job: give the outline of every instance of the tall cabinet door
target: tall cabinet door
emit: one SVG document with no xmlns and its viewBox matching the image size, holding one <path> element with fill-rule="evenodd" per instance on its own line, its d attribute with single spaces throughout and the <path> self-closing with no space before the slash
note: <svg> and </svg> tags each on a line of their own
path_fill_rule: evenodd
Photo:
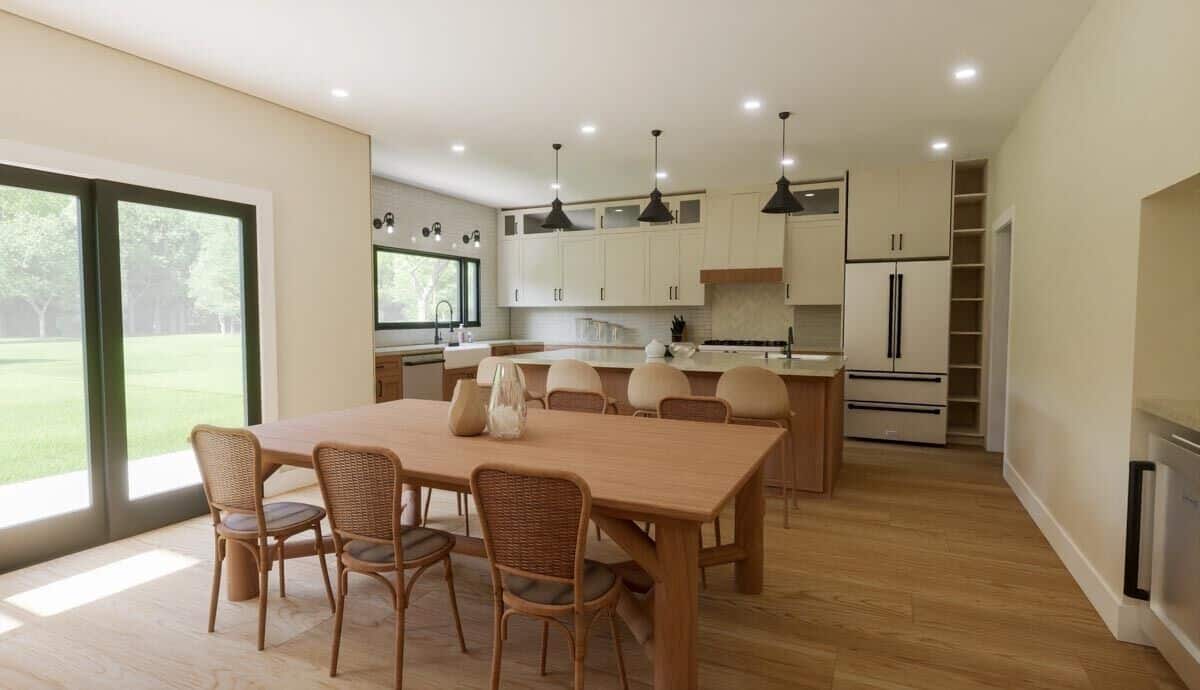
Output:
<svg viewBox="0 0 1200 690">
<path fill-rule="evenodd" d="M 948 260 L 903 262 L 896 264 L 896 324 L 895 371 L 941 373 L 947 373 L 948 364 L 949 299 L 950 293 L 950 264 Z"/>
<path fill-rule="evenodd" d="M 879 371 L 893 371 L 893 364 L 891 344 L 892 328 L 892 306 L 895 294 L 895 279 L 896 263 L 891 262 L 847 264 L 845 273 L 844 346 L 848 369 Z"/>
<path fill-rule="evenodd" d="M 501 240 L 497 246 L 497 264 L 496 277 L 497 283 L 498 305 L 504 307 L 512 307 L 521 306 L 519 291 L 521 287 L 520 256 L 520 244 L 518 239 Z"/>
<path fill-rule="evenodd" d="M 557 304 L 557 291 L 560 286 L 561 270 L 558 234 L 526 235 L 520 240 L 521 254 L 522 288 L 519 302 L 520 306 L 553 306 Z"/>
<path fill-rule="evenodd" d="M 700 279 L 700 271 L 704 260 L 705 242 L 705 230 L 688 230 L 679 232 L 678 251 L 678 276 L 675 293 L 675 303 L 690 306 L 703 306 L 705 302 L 705 286 Z"/>
<path fill-rule="evenodd" d="M 603 273 L 604 278 L 602 306 L 640 306 L 646 304 L 646 235 L 639 233 L 606 236 L 602 238 L 604 265 Z"/>
<path fill-rule="evenodd" d="M 932 161 L 903 168 L 899 177 L 899 198 L 905 202 L 894 229 L 897 234 L 897 251 L 892 254 L 896 258 L 940 258 L 949 257 L 952 201 L 952 161 Z"/>
<path fill-rule="evenodd" d="M 785 292 L 785 303 L 792 305 L 833 305 L 843 303 L 843 268 L 844 233 L 841 219 L 826 221 L 788 224 L 784 268 Z"/>
<path fill-rule="evenodd" d="M 561 250 L 561 287 L 559 303 L 572 306 L 584 306 L 598 304 L 600 297 L 600 289 L 603 283 L 602 268 L 602 259 L 599 249 L 600 239 L 596 237 L 574 238 L 563 237 L 560 242 Z"/>
<path fill-rule="evenodd" d="M 667 231 L 655 230 L 648 240 L 647 302 L 651 305 L 668 305 L 674 303 L 675 288 L 677 284 L 679 260 L 679 233 L 675 231 Z"/>
<path fill-rule="evenodd" d="M 899 172 L 894 168 L 850 170 L 848 185 L 846 261 L 895 259 L 895 236 L 899 208 Z"/>
</svg>

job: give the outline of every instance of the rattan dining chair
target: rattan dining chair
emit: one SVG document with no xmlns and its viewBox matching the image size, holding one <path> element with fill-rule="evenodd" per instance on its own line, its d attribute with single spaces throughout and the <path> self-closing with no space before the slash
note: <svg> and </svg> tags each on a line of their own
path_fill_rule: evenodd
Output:
<svg viewBox="0 0 1200 690">
<path fill-rule="evenodd" d="M 309 530 L 314 531 L 316 555 L 320 566 L 330 607 L 334 610 L 334 600 L 326 566 L 321 521 L 327 513 L 321 507 L 304 503 L 287 501 L 264 504 L 260 443 L 252 433 L 244 429 L 197 425 L 191 432 L 190 439 L 197 461 L 213 524 L 215 554 L 209 613 L 208 632 L 214 632 L 223 561 L 229 544 L 246 549 L 254 559 L 259 576 L 257 647 L 261 651 L 265 646 L 265 630 L 268 589 L 268 576 L 273 560 L 270 540 L 274 540 L 274 551 L 278 556 L 280 597 L 286 597 L 284 543 L 290 537 Z"/>
<path fill-rule="evenodd" d="M 785 529 L 790 527 L 789 519 L 790 511 L 788 492 L 792 491 L 794 500 L 795 479 L 792 454 L 792 415 L 790 400 L 786 385 L 781 377 L 773 372 L 759 366 L 740 366 L 729 370 L 722 374 L 717 383 L 716 396 L 727 401 L 732 409 L 731 423 L 764 426 L 776 426 L 786 431 L 781 454 L 781 490 L 783 501 L 783 524 Z"/>
<path fill-rule="evenodd" d="M 662 362 L 648 362 L 633 369 L 629 376 L 627 391 L 628 402 L 634 409 L 633 416 L 656 416 L 659 401 L 665 397 L 689 396 L 691 392 L 690 382 L 684 372 Z"/>
<path fill-rule="evenodd" d="M 711 396 L 688 396 L 671 396 L 662 398 L 658 403 L 656 414 L 661 419 L 666 419 L 728 424 L 732 416 L 730 405 L 723 399 Z M 719 547 L 722 542 L 720 515 L 714 519 L 714 530 L 716 543 Z M 706 568 L 701 568 L 702 584 L 706 587 Z M 701 550 L 703 548 L 703 534 L 701 530 L 699 537 Z"/>
<path fill-rule="evenodd" d="M 545 403 L 546 409 L 553 409 L 588 412 L 617 413 L 616 401 L 605 393 L 600 375 L 592 366 L 579 360 L 569 359 L 553 362 L 547 373 Z M 596 398 L 603 402 L 598 403 Z"/>
<path fill-rule="evenodd" d="M 388 449 L 324 442 L 313 448 L 313 463 L 322 495 L 328 510 L 337 560 L 338 586 L 329 676 L 336 676 L 350 572 L 361 573 L 385 584 L 391 593 L 396 616 L 394 650 L 394 686 L 402 688 L 405 635 L 405 616 L 414 584 L 433 565 L 441 563 L 461 652 L 467 652 L 457 605 L 451 557 L 456 538 L 450 533 L 417 526 L 406 526 L 401 523 L 403 471 L 399 458 Z M 396 573 L 396 583 L 385 577 L 384 573 Z M 417 571 L 406 581 L 405 570 Z"/>
<path fill-rule="evenodd" d="M 514 615 L 527 615 L 542 622 L 540 673 L 545 676 L 548 630 L 552 623 L 564 631 L 573 660 L 574 686 L 577 690 L 584 688 L 584 664 L 590 627 L 602 612 L 608 615 L 622 688 L 628 688 L 615 611 L 624 586 L 613 570 L 604 564 L 584 559 L 592 496 L 586 483 L 576 474 L 495 464 L 482 464 L 471 473 L 471 485 L 491 569 L 494 602 L 493 651 L 490 688 L 499 689 L 503 644 L 507 637 L 508 619 Z M 573 626 L 569 627 L 558 618 L 570 616 Z"/>
</svg>

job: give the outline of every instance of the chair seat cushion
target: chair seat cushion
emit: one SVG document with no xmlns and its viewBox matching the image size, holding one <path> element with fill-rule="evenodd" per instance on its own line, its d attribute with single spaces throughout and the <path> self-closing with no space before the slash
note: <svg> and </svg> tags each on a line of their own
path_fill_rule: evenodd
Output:
<svg viewBox="0 0 1200 690">
<path fill-rule="evenodd" d="M 532 579 L 510 574 L 504 574 L 505 590 L 523 600 L 535 603 L 549 605 L 569 605 L 574 603 L 574 588 L 572 584 Z M 605 564 L 589 560 L 585 561 L 582 588 L 585 602 L 599 598 L 609 591 L 616 583 L 616 574 Z"/>
<path fill-rule="evenodd" d="M 325 516 L 325 510 L 318 506 L 297 502 L 278 502 L 263 505 L 266 530 L 270 535 L 306 525 Z M 226 532 L 233 534 L 257 535 L 257 517 L 252 514 L 237 513 L 228 515 L 222 522 L 222 526 Z"/>
<path fill-rule="evenodd" d="M 452 545 L 452 538 L 447 532 L 420 527 L 407 527 L 402 531 L 401 538 L 404 558 L 408 561 L 420 560 Z M 351 540 L 344 545 L 344 552 L 350 559 L 372 565 L 389 566 L 395 563 L 394 550 L 392 544 L 383 544 L 361 540 Z"/>
</svg>

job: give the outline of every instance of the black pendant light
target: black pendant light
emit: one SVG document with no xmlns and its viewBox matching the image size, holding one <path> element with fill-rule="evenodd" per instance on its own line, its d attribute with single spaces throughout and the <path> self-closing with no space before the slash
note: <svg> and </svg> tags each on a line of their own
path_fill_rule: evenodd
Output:
<svg viewBox="0 0 1200 690">
<path fill-rule="evenodd" d="M 762 213 L 777 214 L 800 212 L 804 210 L 804 206 L 795 196 L 790 189 L 790 183 L 784 174 L 783 159 L 786 155 L 786 121 L 791 113 L 786 111 L 778 113 L 782 123 L 783 134 L 781 148 L 781 177 L 776 181 L 777 190 L 768 202 L 762 209 Z"/>
<path fill-rule="evenodd" d="M 555 189 L 556 193 L 550 213 L 548 214 L 541 227 L 547 229 L 569 229 L 572 225 L 571 221 L 562 209 L 562 203 L 558 197 L 559 179 L 558 153 L 562 145 L 556 142 L 552 146 L 555 151 Z"/>
<path fill-rule="evenodd" d="M 651 131 L 654 138 L 655 158 L 654 168 L 655 184 L 654 188 L 650 195 L 650 201 L 644 210 L 638 218 L 639 222 L 660 223 L 667 223 L 675 220 L 670 211 L 662 201 L 662 195 L 657 186 L 658 172 L 658 137 L 662 134 L 662 130 L 656 129 Z"/>
</svg>

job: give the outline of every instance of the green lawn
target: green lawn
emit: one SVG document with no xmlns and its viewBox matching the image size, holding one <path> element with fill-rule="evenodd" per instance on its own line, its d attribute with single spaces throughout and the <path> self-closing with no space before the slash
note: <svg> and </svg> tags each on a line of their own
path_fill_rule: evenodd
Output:
<svg viewBox="0 0 1200 690">
<path fill-rule="evenodd" d="M 198 422 L 235 426 L 244 424 L 241 335 L 204 334 L 138 337 L 125 339 L 127 425 L 130 457 L 135 459 L 185 449 L 190 428 Z M 84 404 L 81 342 L 76 340 L 0 339 L 0 484 L 46 476 L 86 467 L 86 420 Z"/>
</svg>

